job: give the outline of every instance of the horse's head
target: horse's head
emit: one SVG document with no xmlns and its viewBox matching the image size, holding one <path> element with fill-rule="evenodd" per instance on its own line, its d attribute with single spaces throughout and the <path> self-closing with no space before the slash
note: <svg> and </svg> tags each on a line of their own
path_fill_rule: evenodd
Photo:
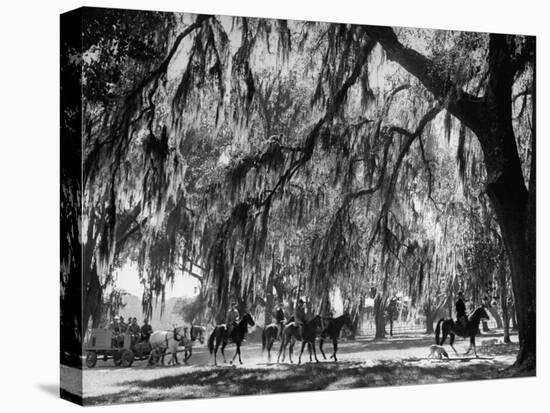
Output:
<svg viewBox="0 0 550 413">
<path fill-rule="evenodd" d="M 489 320 L 489 316 L 486 310 L 486 306 L 484 305 L 483 305 L 477 309 L 476 312 L 478 312 L 481 320 Z"/>
<path fill-rule="evenodd" d="M 191 339 L 192 341 L 199 340 L 199 341 L 202 345 L 204 342 L 205 328 L 201 326 L 197 325 L 191 327 Z"/>
<path fill-rule="evenodd" d="M 350 331 L 351 333 L 353 330 L 353 322 L 351 317 L 350 314 L 346 312 L 346 313 L 343 314 L 343 323 Z"/>
<path fill-rule="evenodd" d="M 244 322 L 249 326 L 254 326 L 255 324 L 253 317 L 248 313 L 247 313 L 243 316 L 242 321 L 243 322 Z"/>
<path fill-rule="evenodd" d="M 186 337 L 188 328 L 186 327 L 174 327 L 173 334 L 173 339 L 177 341 L 182 345 L 184 344 L 185 338 Z"/>
</svg>

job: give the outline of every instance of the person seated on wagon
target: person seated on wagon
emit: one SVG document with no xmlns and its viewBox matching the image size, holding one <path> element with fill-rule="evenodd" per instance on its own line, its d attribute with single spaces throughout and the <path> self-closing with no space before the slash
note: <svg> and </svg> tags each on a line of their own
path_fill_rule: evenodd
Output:
<svg viewBox="0 0 550 413">
<path fill-rule="evenodd" d="M 149 339 L 151 335 L 153 332 L 152 326 L 148 323 L 148 319 L 146 317 L 143 322 L 143 324 L 141 328 L 141 337 L 143 341 L 149 341 Z"/>
<path fill-rule="evenodd" d="M 122 330 L 121 332 L 121 330 L 120 317 L 116 315 L 110 325 L 110 330 L 111 330 L 113 334 L 112 339 L 112 346 L 115 347 L 120 347 L 121 345 L 121 340 L 123 344 Z"/>
<path fill-rule="evenodd" d="M 141 331 L 140 327 L 137 322 L 137 318 L 133 317 L 132 319 L 131 317 L 131 323 L 128 328 L 128 331 L 131 336 L 132 341 L 132 345 L 133 344 L 138 341 L 141 337 Z"/>
<path fill-rule="evenodd" d="M 125 323 L 124 318 L 123 316 L 120 316 L 120 332 L 122 333 L 126 333 L 128 328 L 128 324 Z"/>
<path fill-rule="evenodd" d="M 232 339 L 231 338 L 234 328 L 239 321 L 240 317 L 239 311 L 238 310 L 236 301 L 232 301 L 230 309 L 227 314 L 226 323 L 228 338 Z"/>
</svg>

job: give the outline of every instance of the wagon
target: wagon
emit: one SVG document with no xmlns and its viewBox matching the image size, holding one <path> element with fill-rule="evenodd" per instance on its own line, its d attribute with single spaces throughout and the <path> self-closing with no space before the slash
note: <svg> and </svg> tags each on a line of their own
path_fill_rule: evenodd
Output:
<svg viewBox="0 0 550 413">
<path fill-rule="evenodd" d="M 92 329 L 90 337 L 85 347 L 86 357 L 86 366 L 89 368 L 94 368 L 99 358 L 101 358 L 105 361 L 112 359 L 115 366 L 130 367 L 136 358 L 142 360 L 150 355 L 151 348 L 148 342 L 134 342 L 133 337 L 127 333 L 122 334 L 123 342 L 122 346 L 114 346 L 113 333 L 110 329 L 99 328 L 97 329 Z"/>
</svg>

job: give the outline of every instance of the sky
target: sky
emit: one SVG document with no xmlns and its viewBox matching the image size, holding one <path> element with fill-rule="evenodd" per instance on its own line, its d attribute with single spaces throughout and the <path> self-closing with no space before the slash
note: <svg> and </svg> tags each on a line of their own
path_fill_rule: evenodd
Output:
<svg viewBox="0 0 550 413">
<path fill-rule="evenodd" d="M 115 283 L 118 288 L 126 291 L 131 294 L 141 298 L 143 293 L 143 288 L 139 280 L 137 265 L 133 264 L 125 264 L 121 269 L 117 271 L 117 278 Z M 199 281 L 183 272 L 178 272 L 176 276 L 172 288 L 170 285 L 166 286 L 166 299 L 174 297 L 192 297 L 198 295 Z"/>
</svg>

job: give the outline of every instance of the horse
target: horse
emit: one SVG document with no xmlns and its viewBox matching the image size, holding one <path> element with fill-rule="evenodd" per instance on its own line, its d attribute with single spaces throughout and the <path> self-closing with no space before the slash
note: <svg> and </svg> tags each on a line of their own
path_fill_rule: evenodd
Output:
<svg viewBox="0 0 550 413">
<path fill-rule="evenodd" d="M 323 344 L 324 340 L 328 338 L 332 340 L 333 348 L 333 353 L 330 358 L 336 362 L 337 360 L 336 354 L 338 346 L 337 343 L 341 330 L 344 325 L 351 331 L 353 330 L 353 325 L 351 317 L 348 312 L 336 318 L 331 318 L 328 320 L 328 324 L 322 331 L 320 336 L 319 347 L 323 357 L 326 360 L 325 354 L 323 350 Z"/>
<path fill-rule="evenodd" d="M 279 363 L 281 355 L 283 355 L 282 361 L 284 362 L 286 350 L 286 346 L 290 343 L 289 350 L 289 358 L 291 363 L 293 363 L 292 358 L 293 348 L 296 340 L 302 340 L 302 345 L 298 363 L 301 364 L 301 358 L 306 344 L 311 346 L 307 348 L 310 352 L 310 362 L 311 360 L 311 347 L 313 348 L 313 352 L 316 362 L 319 362 L 316 355 L 315 344 L 315 339 L 324 325 L 321 317 L 318 315 L 312 319 L 302 324 L 302 336 L 300 336 L 299 326 L 294 321 L 287 324 L 283 330 L 277 363 Z"/>
<path fill-rule="evenodd" d="M 194 325 L 192 324 L 189 331 L 190 333 L 190 340 L 185 340 L 184 347 L 184 363 L 187 364 L 187 362 L 192 355 L 192 351 L 193 343 L 198 340 L 202 345 L 204 342 L 204 336 L 206 332 L 205 327 L 198 325 Z"/>
<path fill-rule="evenodd" d="M 162 364 L 164 366 L 164 357 L 168 349 L 171 353 L 171 357 L 169 364 L 171 363 L 180 364 L 177 358 L 177 353 L 179 345 L 185 345 L 187 331 L 187 327 L 176 327 L 171 331 L 156 331 L 152 333 L 149 339 L 149 343 L 151 347 L 151 351 L 149 359 L 149 365 L 155 364 L 159 360 L 154 360 L 161 356 Z"/>
<path fill-rule="evenodd" d="M 230 363 L 231 365 L 238 354 L 240 364 L 242 364 L 240 346 L 248 330 L 248 326 L 254 326 L 255 324 L 253 318 L 249 313 L 245 313 L 241 319 L 233 329 L 232 332 L 231 337 L 228 337 L 228 329 L 226 325 L 222 324 L 215 327 L 208 340 L 208 346 L 210 354 L 214 354 L 214 364 L 217 365 L 217 354 L 218 348 L 221 343 L 221 352 L 225 363 L 227 362 L 225 357 L 224 350 L 230 338 L 232 343 L 236 343 L 236 351 Z"/>
<path fill-rule="evenodd" d="M 468 355 L 473 350 L 477 359 L 479 357 L 476 350 L 475 337 L 479 330 L 479 325 L 481 320 L 488 320 L 489 317 L 483 305 L 477 308 L 471 315 L 465 326 L 454 322 L 452 318 L 446 319 L 441 318 L 437 324 L 435 332 L 436 345 L 443 345 L 447 336 L 450 335 L 450 344 L 457 357 L 458 353 L 453 345 L 455 336 L 456 335 L 466 338 L 470 337 L 470 346 L 468 350 L 464 355 Z M 442 332 L 441 340 L 439 339 L 440 331 Z"/>
<path fill-rule="evenodd" d="M 276 340 L 278 340 L 285 326 L 284 322 L 276 322 L 268 325 L 264 327 L 262 334 L 262 352 L 267 348 L 268 354 L 268 362 L 271 362 L 271 357 L 270 352 L 273 345 Z"/>
</svg>

